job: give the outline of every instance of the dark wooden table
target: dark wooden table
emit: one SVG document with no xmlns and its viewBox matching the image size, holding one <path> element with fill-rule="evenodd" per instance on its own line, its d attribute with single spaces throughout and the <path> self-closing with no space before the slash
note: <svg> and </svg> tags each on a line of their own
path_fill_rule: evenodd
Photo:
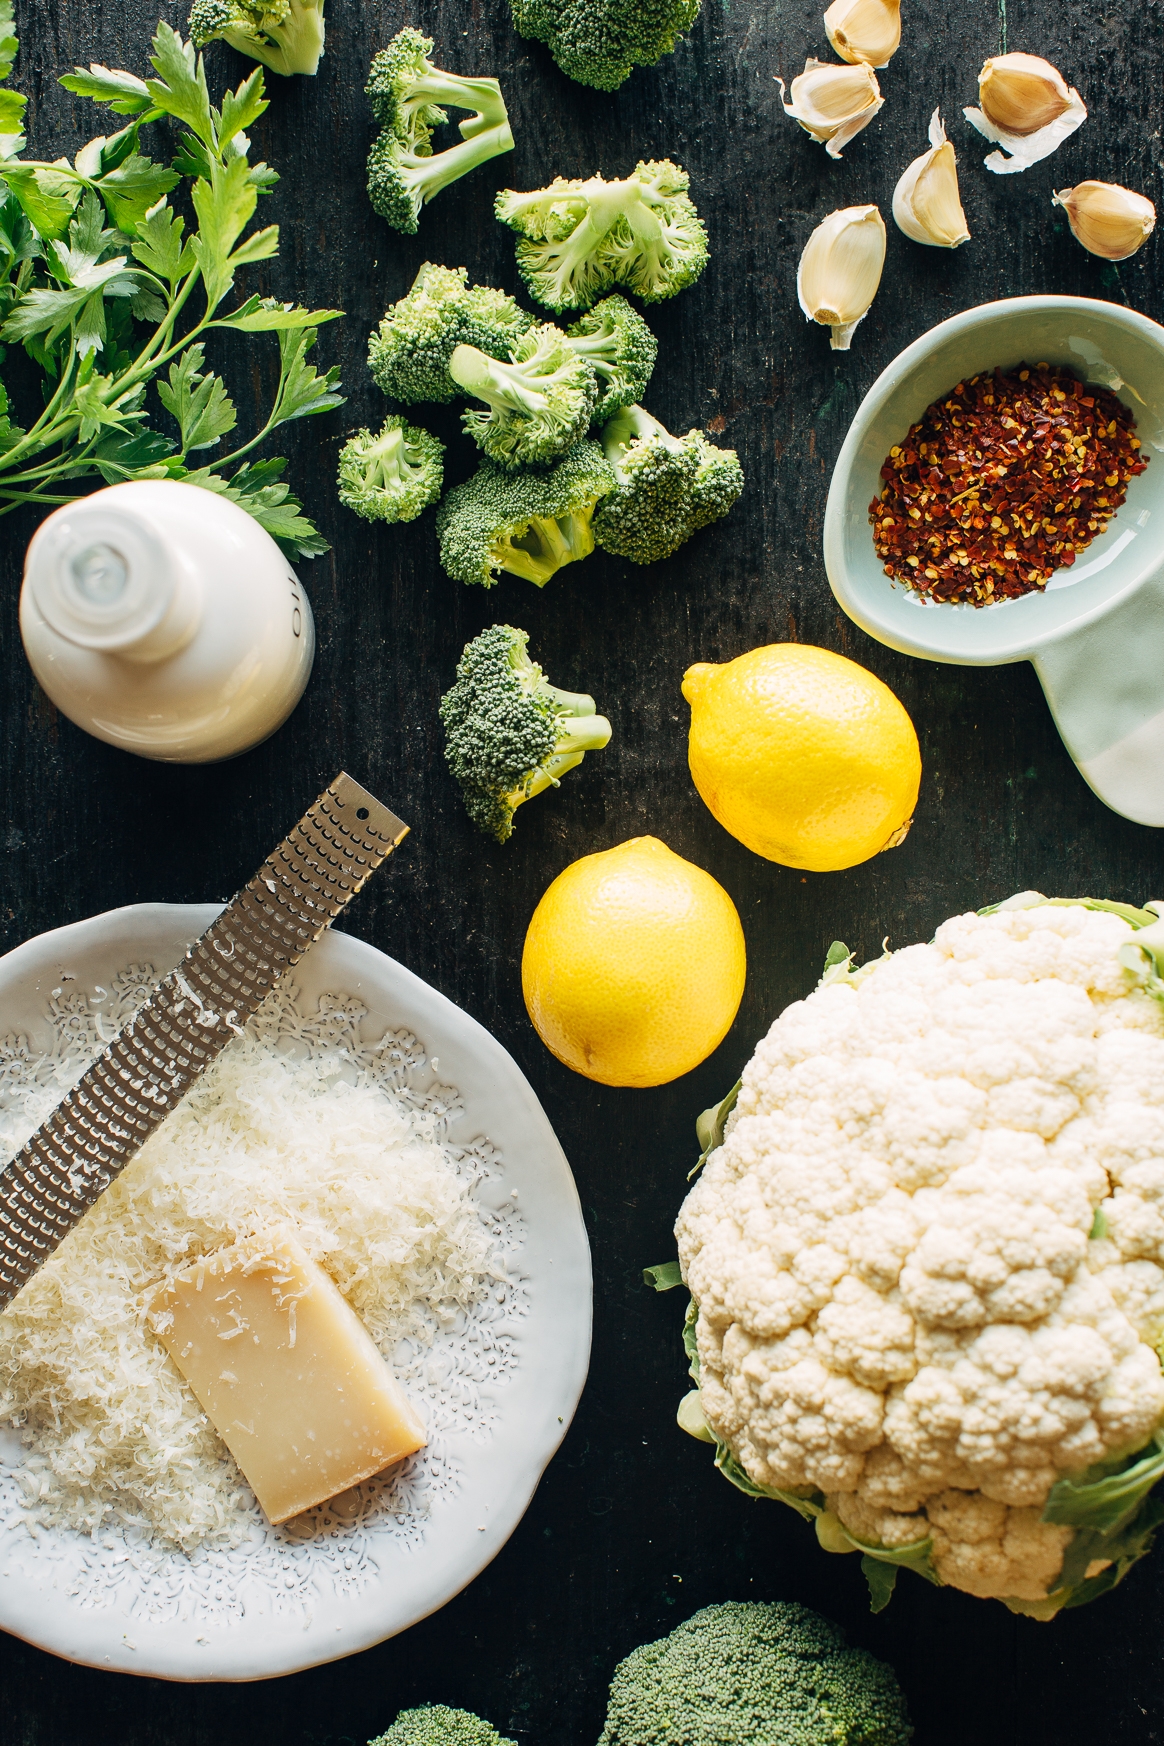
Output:
<svg viewBox="0 0 1164 1746">
<path fill-rule="evenodd" d="M 227 766 L 177 769 L 136 760 L 88 738 L 55 713 L 29 676 L 16 627 L 20 564 L 32 520 L 4 522 L 1 944 L 134 900 L 198 901 L 229 895 L 341 764 L 400 809 L 414 833 L 346 923 L 470 1010 L 511 1048 L 543 1100 L 575 1169 L 594 1250 L 597 1313 L 591 1378 L 577 1418 L 522 1524 L 493 1566 L 439 1615 L 357 1658 L 262 1686 L 175 1686 L 79 1669 L 4 1637 L 0 1746 L 360 1746 L 407 1704 L 433 1699 L 476 1709 L 527 1746 L 592 1746 L 615 1661 L 706 1603 L 731 1598 L 796 1599 L 823 1610 L 900 1670 L 923 1746 L 1143 1745 L 1164 1738 L 1164 1548 L 1111 1596 L 1046 1626 L 904 1575 L 889 1610 L 870 1618 L 858 1560 L 826 1556 L 796 1515 L 734 1493 L 672 1419 L 685 1379 L 675 1301 L 642 1288 L 641 1266 L 667 1257 L 700 1109 L 723 1093 L 778 1010 L 811 987 L 832 938 L 865 952 L 926 938 L 944 917 L 1026 888 L 1142 900 L 1164 893 L 1161 836 L 1117 818 L 1094 798 L 1065 755 L 1029 665 L 975 671 L 908 660 L 870 641 L 841 615 L 824 579 L 819 536 L 831 465 L 862 394 L 896 352 L 945 315 L 996 297 L 1044 290 L 1090 295 L 1162 316 L 1159 239 L 1117 269 L 1083 253 L 1050 193 L 1092 175 L 1159 195 L 1163 103 L 1161 6 L 989 0 L 906 6 L 904 46 L 882 78 L 886 107 L 837 164 L 782 114 L 774 81 L 828 50 L 816 5 L 712 0 L 678 53 L 608 97 L 568 82 L 541 48 L 514 35 L 504 0 L 418 6 L 329 0 L 328 53 L 316 79 L 269 80 L 273 102 L 254 139 L 283 177 L 262 218 L 282 224 L 282 257 L 253 272 L 247 287 L 349 311 L 322 335 L 316 356 L 344 364 L 349 406 L 290 430 L 291 476 L 334 548 L 300 569 L 316 611 L 321 647 L 306 699 L 273 741 Z M 712 263 L 694 289 L 650 312 L 661 346 L 648 404 L 674 429 L 702 423 L 738 448 L 749 486 L 730 520 L 698 536 L 670 562 L 644 571 L 597 554 L 539 591 L 510 577 L 488 594 L 450 582 L 437 563 L 431 515 L 407 529 L 375 529 L 338 507 L 332 481 L 342 435 L 384 410 L 364 367 L 366 333 L 427 257 L 518 292 L 511 236 L 491 219 L 492 192 L 665 156 L 684 163 L 711 234 Z M 575 857 L 651 832 L 722 880 L 742 913 L 751 964 L 745 1000 L 729 1039 L 697 1073 L 655 1092 L 604 1090 L 550 1059 L 525 1018 L 518 971 L 524 930 L 541 891 Z M 904 847 L 843 875 L 807 876 L 758 860 L 714 824 L 687 776 L 683 669 L 785 638 L 828 646 L 867 664 L 897 691 L 918 725 L 925 768 L 918 819 Z M 522 625 L 556 683 L 593 692 L 615 725 L 612 746 L 520 815 L 512 843 L 493 847 L 469 826 L 443 762 L 436 707 L 465 639 L 501 618 Z M 452 70 L 500 75 L 518 147 L 443 194 L 407 240 L 372 215 L 362 189 L 370 122 L 361 90 L 371 53 L 406 21 L 423 26 Z M 972 242 L 952 254 L 910 244 L 891 225 L 885 281 L 850 355 L 832 352 L 795 306 L 795 261 L 812 227 L 832 208 L 876 200 L 883 212 L 938 103 L 957 150 Z M 54 84 L 78 60 L 143 70 L 156 0 L 17 0 L 35 156 L 67 154 L 108 123 Z M 1081 89 L 1092 117 L 1055 157 L 1020 176 L 998 179 L 980 168 L 987 146 L 962 120 L 982 58 L 1007 46 L 1045 54 Z M 219 354 L 244 416 L 271 367 L 274 342 L 236 343 Z M 448 411 L 427 420 L 452 442 L 453 479 L 471 471 L 471 455 Z M 218 44 L 207 57 L 213 91 L 238 81 L 245 63 Z M 165 0 L 163 15 L 183 28 L 186 7 Z"/>
</svg>

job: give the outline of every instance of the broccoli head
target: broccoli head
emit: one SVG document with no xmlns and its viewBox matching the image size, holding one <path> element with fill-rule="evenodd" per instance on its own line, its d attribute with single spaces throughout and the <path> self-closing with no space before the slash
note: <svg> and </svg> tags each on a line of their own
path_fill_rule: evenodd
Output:
<svg viewBox="0 0 1164 1746">
<path fill-rule="evenodd" d="M 501 1735 L 488 1723 L 470 1712 L 441 1705 L 428 1705 L 400 1712 L 392 1726 L 367 1746 L 516 1746 L 515 1742 Z"/>
<path fill-rule="evenodd" d="M 395 228 L 407 234 L 416 234 L 421 208 L 443 189 L 488 159 L 513 149 L 514 142 L 498 81 L 492 78 L 465 79 L 442 71 L 427 60 L 434 41 L 406 27 L 372 61 L 366 93 L 381 131 L 371 149 L 368 161 L 368 194 L 374 209 Z M 430 138 L 434 128 L 448 121 L 442 102 L 472 112 L 459 126 L 462 142 L 434 155 Z"/>
<path fill-rule="evenodd" d="M 466 583 L 493 586 L 501 569 L 543 587 L 559 569 L 590 554 L 595 546 L 592 523 L 596 503 L 614 486 L 614 473 L 597 443 L 585 440 L 575 443 L 555 468 L 543 473 L 512 473 L 486 461 L 474 477 L 452 489 L 440 503 L 436 523 L 442 564 L 449 575 Z"/>
<path fill-rule="evenodd" d="M 513 342 L 533 325 L 533 318 L 505 293 L 490 286 L 469 286 L 466 269 L 423 264 L 406 296 L 389 308 L 369 343 L 369 366 L 374 379 L 385 395 L 407 404 L 423 401 L 446 404 L 463 392 L 448 372 L 448 360 L 457 345 L 473 346 L 495 358 L 508 358 Z"/>
<path fill-rule="evenodd" d="M 496 464 L 508 467 L 551 464 L 587 432 L 597 395 L 597 376 L 590 362 L 575 351 L 561 330 L 549 323 L 531 328 L 512 345 L 509 362 L 498 361 L 471 345 L 458 345 L 449 359 L 449 374 L 465 392 L 486 403 L 487 410 L 470 409 L 463 416 L 464 429 Z"/>
<path fill-rule="evenodd" d="M 669 298 L 693 283 L 708 262 L 707 234 L 689 194 L 687 173 L 669 160 L 640 162 L 627 179 L 607 183 L 599 174 L 585 181 L 557 178 L 546 188 L 524 193 L 503 189 L 495 199 L 496 217 L 519 233 L 516 264 L 532 295 L 552 310 L 587 309 L 616 283 L 626 286 L 648 304 Z"/>
<path fill-rule="evenodd" d="M 324 0 L 195 0 L 188 23 L 190 42 L 199 50 L 212 40 L 220 37 L 233 47 L 282 75 L 315 74 L 324 48 Z"/>
<path fill-rule="evenodd" d="M 567 329 L 567 337 L 574 350 L 591 364 L 598 378 L 599 394 L 592 416 L 594 423 L 604 423 L 618 411 L 640 399 L 649 381 L 657 356 L 657 340 L 644 319 L 617 293 L 602 300 Z"/>
<path fill-rule="evenodd" d="M 545 43 L 562 71 L 575 81 L 605 91 L 614 91 L 628 78 L 635 66 L 650 66 L 675 49 L 676 39 L 690 29 L 700 10 L 700 0 L 510 0 L 514 24 L 520 34 Z"/>
<path fill-rule="evenodd" d="M 468 815 L 480 829 L 504 843 L 512 833 L 514 812 L 520 804 L 559 782 L 562 775 L 580 763 L 587 751 L 605 746 L 611 737 L 610 723 L 597 713 L 592 696 L 568 693 L 549 684 L 540 666 L 528 657 L 528 633 L 506 625 L 492 625 L 467 645 L 458 664 L 456 681 L 439 706 L 446 733 L 446 760 L 462 791 Z"/>
<path fill-rule="evenodd" d="M 648 564 L 669 556 L 698 530 L 727 514 L 743 489 L 743 477 L 735 450 L 717 448 L 696 428 L 677 438 L 639 405 L 619 411 L 602 429 L 603 449 L 616 477 L 616 487 L 601 503 L 594 519 L 594 538 L 605 550 L 639 564 Z"/>
<path fill-rule="evenodd" d="M 444 446 L 433 434 L 391 415 L 375 437 L 365 428 L 345 444 L 339 456 L 339 498 L 342 503 L 369 521 L 402 522 L 415 519 L 427 506 L 439 499 L 443 483 Z"/>
<path fill-rule="evenodd" d="M 833 1746 L 906 1746 L 914 1732 L 893 1670 L 864 1651 L 848 1648 L 842 1630 L 808 1609 L 795 1604 L 727 1603 L 706 1607 L 661 1640 L 639 1647 L 618 1666 L 611 1684 L 606 1724 L 598 1746 Z"/>
</svg>

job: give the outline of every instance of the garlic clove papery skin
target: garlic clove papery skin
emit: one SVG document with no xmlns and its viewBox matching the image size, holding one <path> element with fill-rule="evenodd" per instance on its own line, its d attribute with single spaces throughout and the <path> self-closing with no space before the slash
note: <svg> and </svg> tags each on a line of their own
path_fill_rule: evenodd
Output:
<svg viewBox="0 0 1164 1746">
<path fill-rule="evenodd" d="M 822 17 L 831 47 L 844 61 L 850 63 L 863 62 L 877 69 L 886 67 L 901 42 L 900 0 L 834 0 Z"/>
<path fill-rule="evenodd" d="M 798 300 L 807 318 L 830 328 L 831 349 L 849 350 L 853 331 L 867 313 L 879 286 L 886 252 L 886 227 L 875 204 L 839 210 L 827 216 L 810 236 L 800 258 L 797 277 Z"/>
<path fill-rule="evenodd" d="M 1053 194 L 1053 202 L 1066 211 L 1072 233 L 1086 250 L 1111 262 L 1123 260 L 1134 254 L 1153 231 L 1156 219 L 1155 207 L 1147 197 L 1117 185 L 1091 180 Z"/>
<path fill-rule="evenodd" d="M 884 103 L 873 68 L 864 62 L 844 65 L 823 63 L 809 57 L 803 73 L 792 80 L 789 92 L 791 102 L 784 101 L 785 83 L 778 78 L 785 113 L 794 119 L 815 139 L 825 144 L 828 155 L 839 159 L 843 146 L 864 128 Z"/>
<path fill-rule="evenodd" d="M 968 240 L 970 235 L 960 201 L 955 154 L 942 125 L 939 111 L 935 109 L 929 127 L 930 150 L 914 160 L 898 181 L 893 195 L 892 214 L 897 226 L 914 241 L 932 246 L 954 248 Z"/>
<path fill-rule="evenodd" d="M 1017 52 L 987 59 L 979 76 L 979 108 L 966 107 L 962 113 L 983 136 L 1003 147 L 1008 156 L 995 151 L 984 160 L 986 167 L 999 174 L 1017 173 L 1050 155 L 1087 119 L 1087 110 L 1078 92 L 1067 84 L 1055 67 L 1040 57 Z"/>
</svg>

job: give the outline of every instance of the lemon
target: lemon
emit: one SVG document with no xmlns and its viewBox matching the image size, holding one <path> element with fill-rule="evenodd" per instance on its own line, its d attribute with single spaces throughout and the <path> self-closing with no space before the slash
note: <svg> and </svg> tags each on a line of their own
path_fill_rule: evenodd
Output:
<svg viewBox="0 0 1164 1746">
<path fill-rule="evenodd" d="M 851 867 L 904 840 L 920 790 L 921 764 L 917 736 L 906 710 L 886 685 L 858 664 L 822 648 L 798 644 L 773 644 L 753 650 L 724 665 L 697 664 L 685 673 L 682 690 L 691 707 L 689 765 L 698 793 L 720 824 L 749 848 L 768 859 L 800 870 L 829 871 Z"/>
<path fill-rule="evenodd" d="M 542 1041 L 559 1060 L 587 1078 L 612 1086 L 647 1087 L 664 1084 L 694 1069 L 721 1043 L 738 1010 L 745 982 L 745 945 L 740 920 L 731 898 L 709 874 L 677 855 L 658 839 L 647 835 L 573 862 L 548 887 L 530 920 L 522 961 L 523 990 L 529 1015 Z"/>
</svg>

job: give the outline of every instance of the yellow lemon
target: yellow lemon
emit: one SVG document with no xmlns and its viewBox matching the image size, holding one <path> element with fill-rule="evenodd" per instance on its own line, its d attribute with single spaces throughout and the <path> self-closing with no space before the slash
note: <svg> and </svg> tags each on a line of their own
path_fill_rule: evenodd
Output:
<svg viewBox="0 0 1164 1746">
<path fill-rule="evenodd" d="M 773 644 L 753 650 L 724 665 L 697 664 L 685 673 L 682 690 L 692 709 L 688 764 L 698 793 L 720 824 L 755 853 L 786 866 L 815 871 L 848 869 L 905 839 L 919 792 L 921 765 L 917 736 L 904 706 L 880 680 L 856 663 L 822 648 L 797 644 Z"/>
<path fill-rule="evenodd" d="M 574 1071 L 608 1086 L 647 1087 L 664 1084 L 694 1069 L 722 1042 L 738 1010 L 745 982 L 745 945 L 740 920 L 731 898 L 709 874 L 678 856 L 659 840 L 647 835 L 573 862 L 553 881 L 538 904 L 527 930 L 522 963 L 523 992 L 530 1017 L 546 1048 Z"/>
</svg>

